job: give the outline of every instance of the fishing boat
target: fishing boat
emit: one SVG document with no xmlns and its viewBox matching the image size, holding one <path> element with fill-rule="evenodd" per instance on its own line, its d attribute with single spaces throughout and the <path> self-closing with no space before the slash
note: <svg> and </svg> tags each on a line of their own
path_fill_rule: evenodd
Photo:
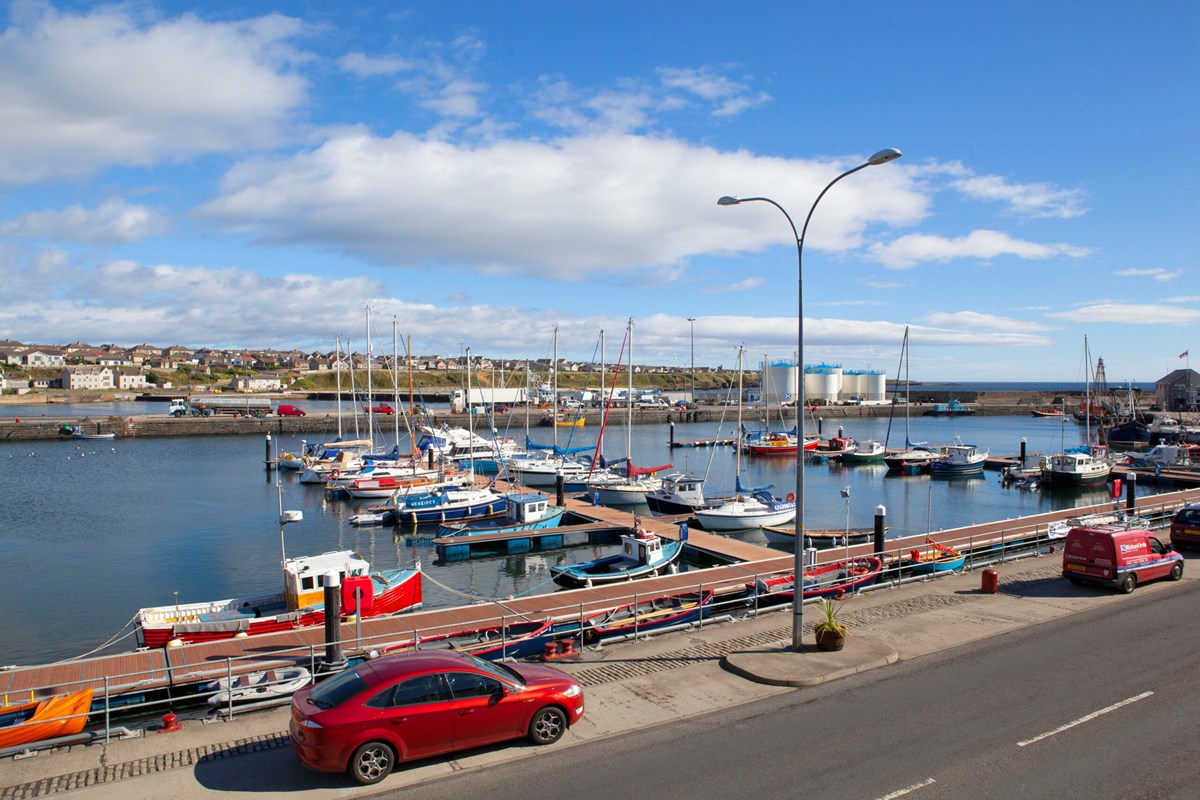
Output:
<svg viewBox="0 0 1200 800">
<path fill-rule="evenodd" d="M 1049 408 L 1045 409 L 1032 409 L 1031 412 L 1032 416 L 1042 418 L 1050 417 L 1051 418 L 1060 418 L 1064 416 L 1064 412 L 1060 409 L 1056 408 Z"/>
<path fill-rule="evenodd" d="M 372 571 L 368 562 L 352 550 L 342 550 L 284 560 L 283 566 L 284 582 L 283 592 L 204 602 L 141 608 L 136 615 L 138 645 L 152 648 L 165 647 L 174 639 L 182 643 L 204 642 L 304 628 L 323 624 L 325 619 L 324 587 L 320 585 L 320 577 L 331 571 L 342 575 L 339 615 L 348 616 L 358 608 L 362 617 L 389 615 L 418 608 L 422 603 L 422 584 L 420 568 Z"/>
<path fill-rule="evenodd" d="M 240 674 L 230 679 L 224 678 L 204 684 L 201 688 L 201 693 L 214 692 L 207 700 L 208 705 L 219 707 L 240 703 L 265 701 L 289 696 L 310 683 L 311 677 L 309 670 L 301 666 L 290 667 Z"/>
<path fill-rule="evenodd" d="M 493 625 L 445 634 L 425 635 L 387 646 L 380 651 L 380 655 L 431 649 L 451 649 L 491 660 L 523 659 L 541 655 L 545 650 L 545 644 L 555 638 L 553 621 L 549 619 L 510 622 L 504 625 Z"/>
<path fill-rule="evenodd" d="M 882 560 L 874 555 L 846 560 L 841 560 L 805 569 L 803 573 L 803 595 L 805 599 L 817 597 L 839 597 L 872 585 L 882 572 Z M 747 586 L 753 599 L 788 602 L 794 598 L 794 573 L 761 579 Z"/>
<path fill-rule="evenodd" d="M 1105 482 L 1109 479 L 1113 466 L 1101 455 L 1093 453 L 1090 448 L 1080 447 L 1067 450 L 1048 459 L 1041 471 L 1041 480 L 1044 485 L 1052 487 L 1074 487 L 1089 486 Z"/>
<path fill-rule="evenodd" d="M 641 600 L 585 617 L 582 626 L 584 643 L 594 644 L 690 626 L 698 622 L 711 606 L 715 595 L 712 590 L 701 592 L 687 592 Z"/>
<path fill-rule="evenodd" d="M 621 535 L 622 553 L 575 565 L 550 567 L 552 578 L 559 585 L 574 588 L 633 580 L 675 570 L 684 546 L 681 541 L 664 541 L 658 536 L 647 531 L 635 520 L 633 531 Z"/>
<path fill-rule="evenodd" d="M 464 523 L 451 523 L 440 526 L 437 533 L 438 537 L 466 537 L 475 535 L 497 533 L 508 533 L 556 527 L 560 524 L 565 511 L 565 507 L 550 504 L 548 496 L 538 493 L 506 494 L 504 515 L 501 517 Z"/>
<path fill-rule="evenodd" d="M 660 487 L 644 494 L 645 500 L 652 513 L 666 515 L 692 513 L 700 509 L 714 507 L 721 504 L 723 500 L 709 500 L 705 498 L 703 490 L 704 479 L 690 473 L 678 472 L 663 476 Z"/>
<path fill-rule="evenodd" d="M 936 403 L 932 408 L 928 409 L 923 412 L 925 416 L 961 416 L 974 415 L 976 410 L 963 404 L 956 399 L 952 398 L 946 403 Z"/>
<path fill-rule="evenodd" d="M 86 723 L 94 692 L 92 687 L 67 694 L 40 699 L 33 699 L 26 704 L 0 706 L 0 750 L 81 733 Z M 9 696 L 4 695 L 6 704 Z"/>
<path fill-rule="evenodd" d="M 937 543 L 931 539 L 927 539 L 927 548 L 923 551 L 917 547 L 912 550 L 907 558 L 901 564 L 915 574 L 930 574 L 957 570 L 962 568 L 965 562 L 965 555 L 953 548 Z"/>
<path fill-rule="evenodd" d="M 946 454 L 943 458 L 932 461 L 929 465 L 930 473 L 934 475 L 949 476 L 960 476 L 980 474 L 983 470 L 989 454 L 988 450 L 979 450 L 975 445 L 964 443 L 956 437 L 953 443 L 942 447 Z"/>
<path fill-rule="evenodd" d="M 842 452 L 839 459 L 842 463 L 849 466 L 878 463 L 884 461 L 885 451 L 884 444 L 876 440 L 862 440 L 853 448 Z"/>
<path fill-rule="evenodd" d="M 110 440 L 116 437 L 116 433 L 100 433 L 90 434 L 74 431 L 72 437 L 74 440 Z"/>
</svg>

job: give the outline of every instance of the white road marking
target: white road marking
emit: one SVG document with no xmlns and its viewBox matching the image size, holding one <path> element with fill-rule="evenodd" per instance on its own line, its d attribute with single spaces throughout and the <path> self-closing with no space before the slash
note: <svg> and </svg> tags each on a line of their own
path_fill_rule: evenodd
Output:
<svg viewBox="0 0 1200 800">
<path fill-rule="evenodd" d="M 1134 703 L 1152 696 L 1155 692 L 1147 691 L 1094 712 L 1030 739 L 1018 742 L 1017 746 L 1022 747 L 1039 741 L 1062 732 L 1130 704 Z"/>
<path fill-rule="evenodd" d="M 937 782 L 932 778 L 928 778 L 921 782 L 889 793 L 876 800 L 893 800 L 900 797 L 909 794 L 918 789 L 924 788 Z"/>
</svg>

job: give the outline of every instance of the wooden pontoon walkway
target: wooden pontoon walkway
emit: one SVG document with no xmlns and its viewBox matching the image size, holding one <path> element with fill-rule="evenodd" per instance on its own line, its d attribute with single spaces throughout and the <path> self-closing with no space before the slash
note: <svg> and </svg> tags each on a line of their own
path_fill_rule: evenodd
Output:
<svg viewBox="0 0 1200 800">
<path fill-rule="evenodd" d="M 429 610 L 340 624 L 347 657 L 437 632 L 464 631 L 524 619 L 552 619 L 564 623 L 643 598 L 704 589 L 730 596 L 765 574 L 791 571 L 794 555 L 699 531 L 689 531 L 688 546 L 744 560 L 739 563 L 617 584 L 506 599 L 453 608 Z M 294 631 L 158 650 L 132 652 L 39 666 L 21 667 L 0 671 L 0 704 L 6 695 L 10 703 L 26 702 L 30 692 L 68 691 L 86 685 L 116 695 L 187 686 L 235 671 L 259 669 L 322 658 L 325 644 L 321 625 Z M 887 540 L 886 560 L 894 562 L 911 548 L 923 545 L 926 538 L 960 547 L 975 548 L 1042 532 L 1051 524 L 1077 516 L 1114 510 L 1113 502 L 1067 509 L 1025 517 Z M 1138 499 L 1137 513 L 1165 515 L 1185 503 L 1200 501 L 1200 490 L 1187 490 Z M 678 518 L 642 517 L 641 524 L 665 538 L 678 538 Z M 631 525 L 631 513 L 589 505 L 588 516 L 605 523 Z M 872 554 L 873 543 L 825 551 L 832 559 Z"/>
</svg>

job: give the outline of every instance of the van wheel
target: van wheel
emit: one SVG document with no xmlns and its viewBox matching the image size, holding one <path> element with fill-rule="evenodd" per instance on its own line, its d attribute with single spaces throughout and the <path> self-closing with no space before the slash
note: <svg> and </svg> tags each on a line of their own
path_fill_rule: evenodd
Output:
<svg viewBox="0 0 1200 800">
<path fill-rule="evenodd" d="M 1120 583 L 1119 588 L 1122 593 L 1128 594 L 1133 592 L 1136 587 L 1137 581 L 1136 576 L 1132 573 L 1127 573 Z"/>
<path fill-rule="evenodd" d="M 1173 566 L 1169 575 L 1170 579 L 1174 581 L 1180 580 L 1183 575 L 1183 563 L 1177 561 Z"/>
</svg>

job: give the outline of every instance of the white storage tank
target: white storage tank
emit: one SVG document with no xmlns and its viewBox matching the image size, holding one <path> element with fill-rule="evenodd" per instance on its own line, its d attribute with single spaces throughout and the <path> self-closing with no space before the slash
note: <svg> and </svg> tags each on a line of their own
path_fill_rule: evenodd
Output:
<svg viewBox="0 0 1200 800">
<path fill-rule="evenodd" d="M 843 384 L 843 375 L 840 365 L 821 364 L 805 366 L 805 382 L 806 398 L 810 404 L 813 400 L 821 400 L 827 402 L 833 402 L 837 400 Z"/>
<path fill-rule="evenodd" d="M 763 362 L 760 378 L 767 404 L 776 404 L 795 401 L 797 369 L 791 361 Z"/>
</svg>

